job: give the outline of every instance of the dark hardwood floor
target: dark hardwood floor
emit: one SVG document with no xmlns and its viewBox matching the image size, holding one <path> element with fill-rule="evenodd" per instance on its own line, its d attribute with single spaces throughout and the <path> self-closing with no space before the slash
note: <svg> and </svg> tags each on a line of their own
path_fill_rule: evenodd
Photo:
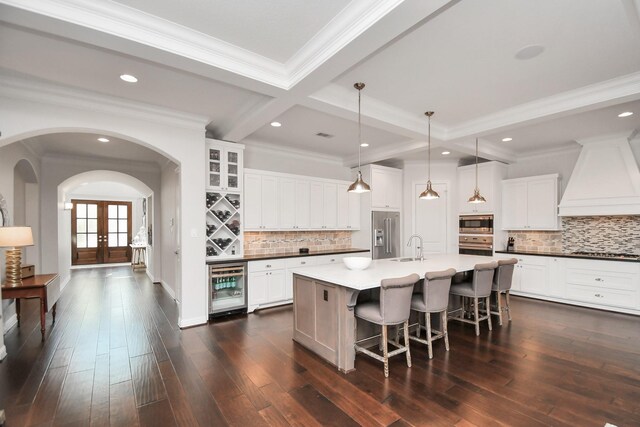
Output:
<svg viewBox="0 0 640 427">
<path fill-rule="evenodd" d="M 446 353 L 442 342 L 436 343 L 434 359 L 428 362 L 425 347 L 412 343 L 413 368 L 407 368 L 401 356 L 390 362 L 390 378 L 385 380 L 380 362 L 358 355 L 355 372 L 344 375 L 291 341 L 292 308 L 286 306 L 181 331 L 176 328 L 177 314 L 175 304 L 159 285 L 153 285 L 143 273 L 132 273 L 128 267 L 107 269 L 77 270 L 58 304 L 57 323 L 52 326 L 48 315 L 46 341 L 41 344 L 36 300 L 23 304 L 23 323 L 5 336 L 9 355 L 0 366 L 0 407 L 7 410 L 7 426 L 54 425 L 242 426 L 289 425 L 383 426 L 432 425 L 481 426 L 567 426 L 640 425 L 640 318 L 513 297 L 513 322 L 488 333 L 485 325 L 477 338 L 472 326 L 450 322 L 451 352 Z"/>
</svg>

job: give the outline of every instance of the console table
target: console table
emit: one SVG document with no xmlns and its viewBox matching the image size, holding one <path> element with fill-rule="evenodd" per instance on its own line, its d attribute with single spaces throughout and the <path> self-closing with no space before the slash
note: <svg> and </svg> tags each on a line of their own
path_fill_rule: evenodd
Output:
<svg viewBox="0 0 640 427">
<path fill-rule="evenodd" d="M 57 299 L 59 292 L 59 278 L 57 274 L 42 274 L 23 279 L 21 285 L 17 286 L 12 286 L 5 284 L 1 285 L 2 299 L 16 299 L 16 309 L 18 328 L 20 325 L 20 299 L 40 298 L 40 315 L 42 339 L 44 342 L 45 336 L 45 315 L 49 310 L 48 299 L 53 299 L 53 304 L 51 308 L 54 324 L 55 322 Z"/>
</svg>

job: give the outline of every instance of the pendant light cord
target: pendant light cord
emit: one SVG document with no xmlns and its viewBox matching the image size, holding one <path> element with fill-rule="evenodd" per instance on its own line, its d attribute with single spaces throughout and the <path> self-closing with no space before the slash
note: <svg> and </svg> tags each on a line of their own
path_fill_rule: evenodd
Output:
<svg viewBox="0 0 640 427">
<path fill-rule="evenodd" d="M 361 168 L 361 143 L 362 145 L 361 136 L 361 89 L 358 89 L 358 160 L 359 172 Z"/>
<path fill-rule="evenodd" d="M 475 177 L 476 184 L 475 186 L 475 190 L 478 191 L 478 138 L 476 138 L 476 158 Z"/>
<path fill-rule="evenodd" d="M 428 118 L 428 180 L 430 183 L 430 178 L 431 160 L 431 146 L 430 135 L 431 115 L 429 115 Z"/>
</svg>

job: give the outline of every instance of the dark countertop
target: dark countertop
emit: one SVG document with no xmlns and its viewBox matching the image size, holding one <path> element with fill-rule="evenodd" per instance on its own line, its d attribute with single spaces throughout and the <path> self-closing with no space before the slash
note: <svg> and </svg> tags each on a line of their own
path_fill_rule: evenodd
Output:
<svg viewBox="0 0 640 427">
<path fill-rule="evenodd" d="M 258 255 L 248 255 L 240 258 L 213 260 L 207 261 L 207 264 L 214 264 L 236 262 L 243 262 L 263 260 L 285 258 L 290 258 L 314 256 L 329 255 L 343 254 L 363 252 L 370 252 L 370 249 L 350 248 L 348 249 L 327 250 L 321 251 L 313 251 L 309 253 L 303 254 L 295 252 L 285 252 L 272 254 Z"/>
<path fill-rule="evenodd" d="M 554 252 L 546 253 L 548 252 L 525 251 L 512 251 L 498 250 L 494 253 L 506 254 L 521 255 L 539 256 L 554 257 L 558 257 L 580 259 L 603 260 L 610 261 L 614 261 L 631 262 L 640 263 L 640 258 L 619 258 L 599 257 L 582 255 L 578 255 L 567 253 Z"/>
</svg>

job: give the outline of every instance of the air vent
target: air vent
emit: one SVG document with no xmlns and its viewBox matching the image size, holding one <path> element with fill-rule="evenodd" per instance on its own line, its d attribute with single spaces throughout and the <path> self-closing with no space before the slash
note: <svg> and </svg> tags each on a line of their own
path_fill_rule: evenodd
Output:
<svg viewBox="0 0 640 427">
<path fill-rule="evenodd" d="M 332 138 L 335 136 L 333 135 L 322 132 L 319 132 L 315 135 L 324 138 Z"/>
</svg>

